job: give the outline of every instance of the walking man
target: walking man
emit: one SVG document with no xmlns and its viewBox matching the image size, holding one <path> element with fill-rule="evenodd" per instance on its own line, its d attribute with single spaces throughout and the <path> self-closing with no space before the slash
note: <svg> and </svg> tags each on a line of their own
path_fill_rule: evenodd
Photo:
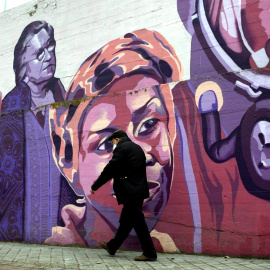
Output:
<svg viewBox="0 0 270 270">
<path fill-rule="evenodd" d="M 146 169 L 146 158 L 144 153 L 140 146 L 132 142 L 123 130 L 116 131 L 108 138 L 116 147 L 113 152 L 113 157 L 105 167 L 98 178 L 92 186 L 91 191 L 92 194 L 112 178 L 114 179 L 113 187 L 119 205 L 123 203 L 123 207 L 119 221 L 120 223 L 119 227 L 113 239 L 106 243 L 103 241 L 100 242 L 100 246 L 105 249 L 111 255 L 115 255 L 116 251 L 118 250 L 133 228 L 138 236 L 143 252 L 143 254 L 134 258 L 135 261 L 152 261 L 156 260 L 157 256 L 142 210 L 143 203 L 144 199 L 149 197 L 149 190 L 147 182 Z"/>
</svg>

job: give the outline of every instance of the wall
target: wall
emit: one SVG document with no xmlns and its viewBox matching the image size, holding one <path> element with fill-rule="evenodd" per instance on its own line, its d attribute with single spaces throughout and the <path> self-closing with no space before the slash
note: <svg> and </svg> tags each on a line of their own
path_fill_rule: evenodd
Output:
<svg viewBox="0 0 270 270">
<path fill-rule="evenodd" d="M 1 67 L 0 88 L 2 95 L 0 126 L 0 195 L 0 240 L 5 241 L 24 241 L 34 243 L 63 244 L 79 244 L 96 248 L 100 240 L 108 241 L 116 231 L 121 208 L 116 201 L 111 180 L 92 195 L 90 188 L 112 156 L 112 145 L 106 138 L 117 129 L 124 129 L 132 140 L 142 147 L 146 156 L 150 198 L 146 199 L 143 209 L 157 251 L 258 256 L 269 257 L 268 243 L 269 223 L 268 210 L 269 206 L 270 154 L 269 149 L 270 127 L 269 98 L 269 5 L 267 1 L 243 0 L 232 5 L 232 1 L 221 0 L 175 1 L 68 1 L 33 1 L 13 9 L 0 13 L 1 29 Z M 133 230 L 121 248 L 136 249 L 141 248 Z"/>
</svg>

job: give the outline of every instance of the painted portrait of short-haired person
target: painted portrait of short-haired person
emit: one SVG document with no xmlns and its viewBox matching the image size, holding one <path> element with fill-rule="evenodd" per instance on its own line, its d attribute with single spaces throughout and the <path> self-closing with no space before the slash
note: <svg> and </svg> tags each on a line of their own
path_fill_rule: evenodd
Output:
<svg viewBox="0 0 270 270">
<path fill-rule="evenodd" d="M 54 28 L 45 21 L 34 21 L 24 28 L 14 50 L 14 58 L 13 65 L 16 86 L 5 96 L 2 102 L 0 124 L 0 160 L 1 164 L 0 173 L 1 182 L 0 240 L 7 241 L 25 241 L 35 243 L 41 243 L 50 235 L 52 227 L 60 224 L 60 208 L 67 204 L 73 195 L 63 179 L 52 157 L 52 146 L 49 128 L 49 107 L 43 106 L 51 103 L 64 100 L 65 91 L 60 79 L 54 77 L 56 66 Z"/>
</svg>

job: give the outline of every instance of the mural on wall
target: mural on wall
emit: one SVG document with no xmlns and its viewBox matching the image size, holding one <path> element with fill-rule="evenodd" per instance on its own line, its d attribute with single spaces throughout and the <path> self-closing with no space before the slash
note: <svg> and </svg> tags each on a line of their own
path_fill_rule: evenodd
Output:
<svg viewBox="0 0 270 270">
<path fill-rule="evenodd" d="M 155 245 L 158 251 L 174 252 L 178 251 L 260 256 L 269 256 L 268 246 L 269 224 L 270 175 L 269 50 L 269 3 L 265 1 L 198 0 L 190 1 L 176 0 L 179 17 L 192 37 L 190 67 L 190 80 L 183 81 L 183 64 L 171 43 L 157 31 L 146 29 L 132 31 L 108 42 L 95 52 L 89 50 L 89 56 L 81 65 L 71 81 L 66 93 L 60 79 L 54 77 L 56 66 L 54 28 L 44 21 L 36 21 L 25 27 L 14 50 L 14 67 L 16 86 L 3 98 L 0 122 L 0 240 L 55 244 L 78 244 L 86 246 L 97 247 L 100 240 L 108 241 L 116 233 L 121 207 L 117 204 L 111 184 L 107 183 L 94 196 L 90 194 L 90 188 L 112 156 L 112 144 L 106 139 L 117 129 L 125 130 L 133 142 L 140 144 L 146 155 L 150 197 L 145 201 L 143 210 Z M 133 231 L 122 247 L 129 249 L 140 248 Z M 57 102 L 58 106 L 45 106 Z"/>
</svg>

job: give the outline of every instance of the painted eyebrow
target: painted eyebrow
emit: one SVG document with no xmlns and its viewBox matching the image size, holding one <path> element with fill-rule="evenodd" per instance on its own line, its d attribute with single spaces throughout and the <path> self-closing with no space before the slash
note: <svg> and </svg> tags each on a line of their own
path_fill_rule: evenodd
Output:
<svg viewBox="0 0 270 270">
<path fill-rule="evenodd" d="M 144 113 L 149 104 L 154 99 L 158 97 L 154 96 L 147 102 L 147 103 L 140 108 L 135 110 L 131 115 L 131 121 L 134 122 L 132 123 L 137 122 L 144 117 Z M 139 114 L 139 118 L 138 116 Z"/>
<path fill-rule="evenodd" d="M 117 130 L 114 128 L 104 128 L 104 129 L 94 132 L 91 133 L 93 134 L 97 134 L 99 135 L 103 133 L 112 133 Z M 107 140 L 109 136 L 105 139 L 103 138 L 106 138 L 102 136 L 101 140 L 98 141 L 98 145 L 102 145 L 100 143 L 102 140 L 102 144 Z M 91 132 L 89 132 L 88 135 L 87 139 L 88 138 L 91 136 L 89 136 Z M 96 141 L 95 142 L 96 144 Z"/>
<path fill-rule="evenodd" d="M 55 39 L 51 38 L 49 38 L 46 43 L 42 46 L 41 47 L 40 49 L 43 48 L 47 47 L 51 42 L 55 42 L 56 43 Z M 26 45 L 27 48 L 31 47 L 31 45 Z"/>
<path fill-rule="evenodd" d="M 87 138 L 88 140 L 91 135 L 92 134 L 96 134 L 100 135 L 100 134 L 108 132 L 106 133 L 112 133 L 118 129 L 112 128 L 108 127 L 110 128 L 105 128 L 101 130 L 92 132 L 90 130 L 87 135 Z M 104 140 L 105 141 L 108 139 Z"/>
<path fill-rule="evenodd" d="M 45 45 L 46 45 L 46 48 L 51 42 L 55 42 L 56 43 L 55 39 L 51 38 L 49 38 Z"/>
<path fill-rule="evenodd" d="M 94 132 L 93 133 L 101 134 L 102 133 L 106 133 L 107 131 L 107 133 L 111 132 L 112 133 L 118 129 L 112 128 L 108 127 L 110 128 L 105 128 L 101 130 Z"/>
<path fill-rule="evenodd" d="M 52 41 L 56 43 L 55 39 L 51 38 L 49 38 L 47 42 L 42 46 L 38 49 L 33 51 L 32 55 L 31 53 L 32 56 L 39 53 L 43 48 L 44 51 L 44 47 L 45 48 L 51 43 L 49 42 L 53 42 Z M 30 46 L 30 45 L 26 45 L 26 49 L 32 46 Z"/>
</svg>

